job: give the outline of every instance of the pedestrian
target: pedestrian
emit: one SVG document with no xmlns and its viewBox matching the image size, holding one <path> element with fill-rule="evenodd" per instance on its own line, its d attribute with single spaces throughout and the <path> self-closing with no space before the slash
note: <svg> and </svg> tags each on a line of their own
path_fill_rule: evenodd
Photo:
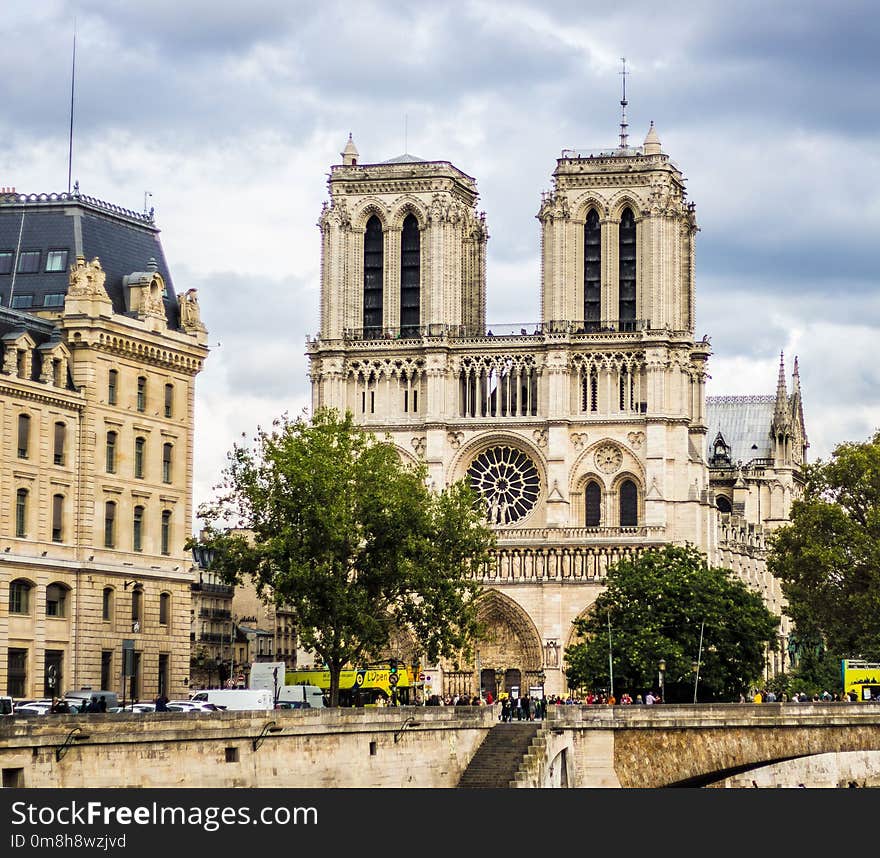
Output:
<svg viewBox="0 0 880 858">
<path fill-rule="evenodd" d="M 160 693 L 157 697 L 155 701 L 155 712 L 165 712 L 169 711 L 167 706 L 168 698 L 163 694 L 165 693 Z"/>
<path fill-rule="evenodd" d="M 648 691 L 645 697 L 645 705 L 652 705 L 656 703 L 656 699 L 652 691 Z"/>
<path fill-rule="evenodd" d="M 98 703 L 99 709 L 98 711 L 102 713 L 106 713 L 107 709 L 107 704 L 105 696 L 101 695 Z"/>
</svg>

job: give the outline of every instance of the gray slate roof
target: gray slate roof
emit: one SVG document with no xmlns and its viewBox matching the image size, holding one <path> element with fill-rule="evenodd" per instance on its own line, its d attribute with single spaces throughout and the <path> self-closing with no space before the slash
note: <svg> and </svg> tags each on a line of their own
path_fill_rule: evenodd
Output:
<svg viewBox="0 0 880 858">
<path fill-rule="evenodd" d="M 40 251 L 39 271 L 32 273 L 0 274 L 0 307 L 11 307 L 13 286 L 15 296 L 33 295 L 32 310 L 43 309 L 45 296 L 51 294 L 66 294 L 70 268 L 80 253 L 89 262 L 97 256 L 106 274 L 105 286 L 116 313 L 125 314 L 125 303 L 122 280 L 125 275 L 149 270 L 150 259 L 154 260 L 166 286 L 165 307 L 169 328 L 179 329 L 179 310 L 172 279 L 152 216 L 139 214 L 75 192 L 74 194 L 8 194 L 0 196 L 0 251 Z M 65 271 L 45 272 L 48 250 L 68 250 Z"/>
<path fill-rule="evenodd" d="M 405 153 L 380 163 L 390 164 L 405 163 L 426 163 L 424 159 Z"/>
<path fill-rule="evenodd" d="M 743 466 L 755 458 L 769 458 L 771 454 L 771 440 L 770 431 L 775 409 L 776 396 L 723 396 L 706 398 L 706 421 L 708 426 L 706 456 L 708 461 L 713 455 L 715 438 L 720 431 L 725 442 L 731 449 L 730 455 L 733 465 L 742 460 Z"/>
</svg>

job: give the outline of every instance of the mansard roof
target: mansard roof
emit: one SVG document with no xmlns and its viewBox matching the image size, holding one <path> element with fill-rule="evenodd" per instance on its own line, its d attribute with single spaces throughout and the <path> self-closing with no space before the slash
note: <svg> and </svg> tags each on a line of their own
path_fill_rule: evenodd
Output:
<svg viewBox="0 0 880 858">
<path fill-rule="evenodd" d="M 169 329 L 179 329 L 178 302 L 152 213 L 142 214 L 81 194 L 77 188 L 73 193 L 32 194 L 0 193 L 0 253 L 12 252 L 14 260 L 20 251 L 40 251 L 38 269 L 32 273 L 14 273 L 0 273 L 0 307 L 11 308 L 13 296 L 32 296 L 31 312 L 49 308 L 61 309 L 58 304 L 46 303 L 46 296 L 66 295 L 71 267 L 79 254 L 89 261 L 97 257 L 106 275 L 105 286 L 115 313 L 127 314 L 122 279 L 133 272 L 152 270 L 153 264 L 164 280 L 167 289 L 163 300 Z M 46 271 L 47 253 L 53 250 L 67 250 L 67 262 L 60 271 Z"/>
<path fill-rule="evenodd" d="M 772 458 L 771 426 L 777 397 L 771 396 L 723 396 L 706 398 L 706 421 L 708 428 L 706 454 L 707 461 L 713 457 L 715 440 L 719 432 L 730 450 L 730 458 L 733 465 L 740 461 L 745 465 L 755 459 Z"/>
</svg>

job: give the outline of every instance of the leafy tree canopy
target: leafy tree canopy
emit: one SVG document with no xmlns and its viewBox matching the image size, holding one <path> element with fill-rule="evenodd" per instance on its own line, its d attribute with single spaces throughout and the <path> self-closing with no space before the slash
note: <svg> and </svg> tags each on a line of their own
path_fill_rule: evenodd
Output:
<svg viewBox="0 0 880 858">
<path fill-rule="evenodd" d="M 699 657 L 699 700 L 732 700 L 760 680 L 764 668 L 766 647 L 775 648 L 779 618 L 767 609 L 761 596 L 747 587 L 729 570 L 709 566 L 705 557 L 695 546 L 668 546 L 619 562 L 608 570 L 606 590 L 598 597 L 587 617 L 574 621 L 582 641 L 566 649 L 567 675 L 570 686 L 596 688 L 610 685 L 609 654 L 609 624 L 614 688 L 635 694 L 649 689 L 658 690 L 658 663 L 665 659 L 666 701 L 692 701 L 695 676 L 693 667 Z M 701 626 L 704 636 L 700 651 Z"/>
<path fill-rule="evenodd" d="M 426 466 L 405 466 L 393 445 L 356 426 L 351 415 L 322 408 L 309 420 L 280 417 L 269 432 L 259 429 L 252 447 L 237 444 L 229 455 L 216 500 L 198 511 L 206 526 L 198 543 L 214 549 L 213 567 L 229 584 L 252 578 L 260 595 L 293 612 L 301 644 L 319 655 L 331 672 L 331 705 L 338 705 L 338 676 L 343 667 L 379 657 L 396 628 L 412 632 L 429 661 L 454 656 L 467 649 L 475 631 L 478 586 L 469 572 L 487 559 L 493 538 L 469 486 L 461 481 L 436 494 L 428 488 Z"/>
<path fill-rule="evenodd" d="M 866 442 L 839 444 L 828 461 L 805 466 L 805 487 L 803 497 L 792 504 L 791 523 L 778 529 L 773 535 L 768 563 L 770 571 L 781 581 L 788 604 L 786 611 L 792 618 L 798 635 L 806 638 L 820 637 L 836 658 L 880 658 L 880 431 Z"/>
</svg>

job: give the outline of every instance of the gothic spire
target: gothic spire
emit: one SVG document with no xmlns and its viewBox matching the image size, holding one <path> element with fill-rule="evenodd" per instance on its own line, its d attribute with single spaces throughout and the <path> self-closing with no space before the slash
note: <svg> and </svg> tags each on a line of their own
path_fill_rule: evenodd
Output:
<svg viewBox="0 0 880 858">
<path fill-rule="evenodd" d="M 788 397 L 785 376 L 784 353 L 781 351 L 776 394 L 776 398 L 773 421 L 773 428 L 776 432 L 787 430 L 790 418 Z"/>
</svg>

